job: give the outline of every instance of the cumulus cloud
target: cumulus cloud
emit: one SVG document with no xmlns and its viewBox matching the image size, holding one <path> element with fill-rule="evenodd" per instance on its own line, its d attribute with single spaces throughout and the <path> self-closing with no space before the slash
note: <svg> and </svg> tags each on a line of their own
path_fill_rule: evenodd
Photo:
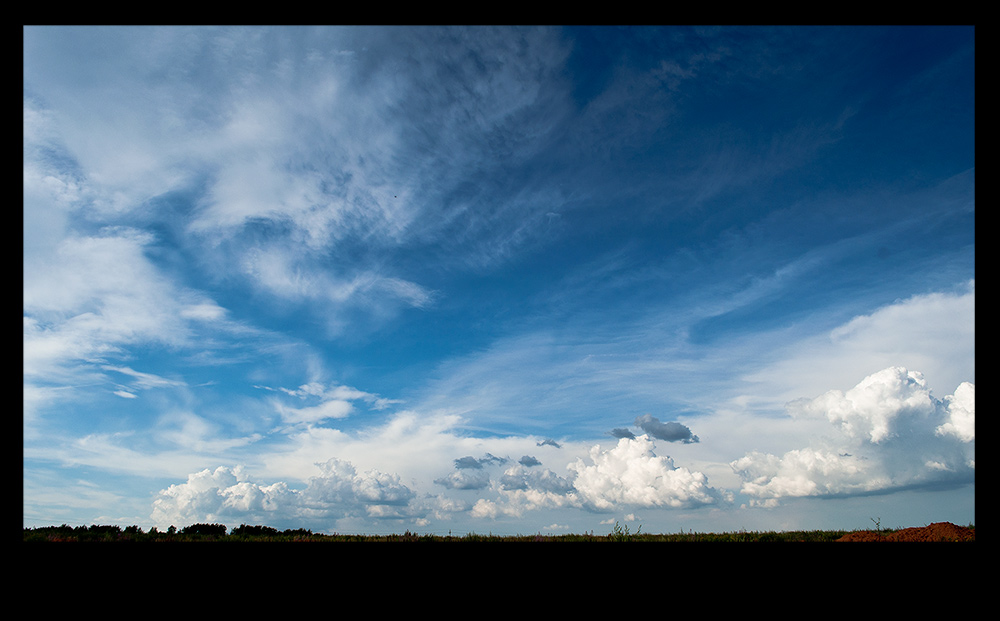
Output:
<svg viewBox="0 0 1000 621">
<path fill-rule="evenodd" d="M 972 442 L 975 438 L 975 386 L 968 382 L 963 382 L 956 390 L 954 394 L 946 397 L 948 420 L 935 430 L 938 435 L 952 435 L 964 442 Z"/>
<path fill-rule="evenodd" d="M 744 481 L 740 492 L 765 502 L 754 503 L 769 506 L 776 504 L 776 498 L 872 491 L 886 484 L 885 473 L 878 464 L 851 454 L 812 448 L 791 450 L 782 456 L 753 452 L 733 462 L 732 467 Z"/>
<path fill-rule="evenodd" d="M 199 522 L 220 522 L 229 525 L 253 522 L 301 527 L 304 523 L 310 527 L 328 528 L 340 519 L 361 516 L 373 518 L 394 518 L 419 516 L 420 511 L 409 506 L 417 495 L 395 475 L 372 470 L 361 473 L 349 462 L 331 459 L 318 465 L 321 474 L 310 478 L 306 487 L 301 490 L 292 489 L 285 481 L 266 485 L 252 481 L 243 467 L 207 469 L 190 475 L 185 483 L 172 485 L 160 492 L 153 504 L 152 519 L 157 525 L 184 524 Z"/>
<path fill-rule="evenodd" d="M 490 476 L 487 471 L 479 469 L 474 470 L 462 469 L 451 473 L 446 476 L 434 480 L 435 483 L 448 489 L 457 490 L 473 490 L 484 489 L 489 486 L 490 480 Z"/>
<path fill-rule="evenodd" d="M 535 468 L 531 466 L 540 465 L 536 459 L 530 466 L 521 463 L 506 470 L 500 478 L 499 485 L 501 490 L 526 490 L 531 489 L 549 493 L 564 495 L 569 494 L 575 490 L 572 481 L 558 475 L 548 468 Z"/>
<path fill-rule="evenodd" d="M 726 496 L 709 486 L 707 477 L 702 473 L 675 466 L 671 457 L 655 455 L 653 442 L 648 435 L 644 434 L 633 439 L 621 438 L 615 447 L 605 452 L 595 445 L 590 452 L 591 463 L 587 464 L 581 458 L 567 468 L 577 473 L 573 484 L 585 504 L 597 510 L 609 510 L 620 504 L 648 507 L 683 507 L 717 503 Z"/>
<path fill-rule="evenodd" d="M 337 520 L 406 518 L 418 525 L 462 511 L 475 520 L 520 517 L 531 511 L 561 508 L 601 512 L 650 508 L 690 508 L 728 504 L 734 498 L 731 492 L 711 486 L 705 473 L 676 465 L 671 457 L 656 455 L 652 433 L 620 437 L 612 447 L 593 446 L 586 456 L 566 465 L 567 474 L 559 474 L 530 454 L 514 460 L 496 452 L 469 453 L 450 460 L 451 472 L 422 479 L 438 486 L 438 491 L 422 490 L 418 481 L 406 485 L 398 475 L 371 468 L 362 472 L 346 459 L 329 459 L 316 464 L 320 471 L 299 491 L 284 482 L 264 484 L 254 482 L 240 469 L 219 468 L 190 475 L 187 482 L 162 490 L 153 507 L 157 523 L 191 523 L 197 521 L 259 522 L 333 526 Z M 730 463 L 743 493 L 753 505 L 775 506 L 782 498 L 880 493 L 927 483 L 968 481 L 974 472 L 974 385 L 965 383 L 944 399 L 934 397 L 920 374 L 898 366 L 876 372 L 848 390 L 831 390 L 815 398 L 788 403 L 789 417 L 822 422 L 827 430 L 811 444 L 778 454 L 754 451 Z M 348 387 L 311 382 L 294 389 L 272 389 L 292 398 L 347 403 L 371 399 L 371 394 Z M 648 414 L 635 420 L 640 428 L 660 431 L 670 439 L 692 437 L 686 427 L 665 425 Z M 467 492 L 474 492 L 472 499 L 459 500 Z M 528 445 L 548 443 L 526 438 Z"/>
<path fill-rule="evenodd" d="M 185 483 L 172 485 L 160 492 L 154 502 L 151 517 L 154 523 L 163 526 L 204 522 L 249 522 L 271 518 L 291 505 L 297 504 L 296 494 L 283 483 L 263 485 L 251 481 L 244 469 L 238 466 L 234 468 L 219 467 L 214 470 L 207 469 L 189 475 Z"/>
<path fill-rule="evenodd" d="M 860 438 L 877 444 L 898 433 L 899 420 L 925 418 L 934 413 L 939 404 L 931 395 L 921 374 L 901 367 L 891 367 L 870 375 L 845 393 L 839 390 L 832 390 L 814 399 L 792 403 L 793 414 L 800 416 L 824 416 L 850 437 Z"/>
<path fill-rule="evenodd" d="M 369 505 L 389 505 L 398 506 L 405 505 L 415 497 L 414 492 L 401 482 L 397 475 L 383 473 L 376 470 L 358 473 L 353 465 L 348 462 L 336 459 L 332 459 L 319 465 L 322 474 L 309 480 L 309 485 L 303 493 L 304 502 L 311 507 L 324 507 L 331 510 L 348 512 L 358 505 L 363 505 L 370 514 Z"/>
<path fill-rule="evenodd" d="M 468 513 L 473 517 L 478 518 L 495 519 L 501 516 L 522 517 L 525 512 L 548 508 L 572 507 L 578 509 L 581 505 L 581 501 L 571 480 L 558 475 L 550 469 L 524 465 L 519 463 L 504 471 L 495 486 L 497 496 L 493 498 L 479 498 Z"/>
<path fill-rule="evenodd" d="M 790 416 L 826 420 L 829 424 L 829 433 L 809 446 L 789 451 L 780 456 L 753 451 L 729 464 L 742 480 L 741 492 L 751 497 L 753 503 L 773 506 L 783 497 L 839 495 L 888 491 L 927 484 L 946 482 L 960 484 L 974 480 L 974 385 L 964 382 L 953 394 L 939 400 L 932 395 L 920 373 L 901 367 L 890 367 L 870 375 L 847 391 L 831 390 L 815 398 L 798 400 L 788 405 Z"/>
</svg>

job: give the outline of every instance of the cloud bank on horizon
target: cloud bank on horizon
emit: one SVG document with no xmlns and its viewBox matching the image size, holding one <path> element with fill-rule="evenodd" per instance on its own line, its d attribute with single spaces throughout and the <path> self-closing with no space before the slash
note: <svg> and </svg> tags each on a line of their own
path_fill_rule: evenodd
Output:
<svg viewBox="0 0 1000 621">
<path fill-rule="evenodd" d="M 870 505 L 896 499 L 900 523 L 975 519 L 975 295 L 974 28 L 25 27 L 24 32 L 23 432 L 25 525 L 111 522 L 165 526 L 201 522 L 256 523 L 321 531 L 589 530 L 619 516 L 643 516 L 646 533 L 699 523 L 737 529 L 764 517 L 796 529 L 820 526 L 808 500 L 824 500 L 824 520 L 853 520 Z"/>
</svg>

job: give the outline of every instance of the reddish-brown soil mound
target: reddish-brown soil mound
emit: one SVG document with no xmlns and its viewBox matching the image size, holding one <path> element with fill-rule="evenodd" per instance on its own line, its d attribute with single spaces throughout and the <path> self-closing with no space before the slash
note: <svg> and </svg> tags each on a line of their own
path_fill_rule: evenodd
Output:
<svg viewBox="0 0 1000 621">
<path fill-rule="evenodd" d="M 868 531 L 851 532 L 835 541 L 889 541 L 912 542 L 936 542 L 941 541 L 958 542 L 975 540 L 975 528 L 961 527 L 948 522 L 940 522 L 923 527 L 907 528 L 889 533 L 883 533 Z"/>
</svg>

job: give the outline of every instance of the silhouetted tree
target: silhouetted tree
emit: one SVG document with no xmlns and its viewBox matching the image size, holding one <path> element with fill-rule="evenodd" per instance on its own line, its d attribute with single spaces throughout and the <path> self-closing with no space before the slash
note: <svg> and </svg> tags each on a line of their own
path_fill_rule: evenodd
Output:
<svg viewBox="0 0 1000 621">
<path fill-rule="evenodd" d="M 235 536 L 273 536 L 278 534 L 278 530 L 269 526 L 259 525 L 251 525 L 241 524 L 240 526 L 235 528 L 231 531 L 230 535 Z"/>
<path fill-rule="evenodd" d="M 287 529 L 281 532 L 282 534 L 287 536 L 308 537 L 313 535 L 312 531 L 308 529 L 298 528 L 296 529 Z"/>
<path fill-rule="evenodd" d="M 181 532 L 186 535 L 200 535 L 221 536 L 225 536 L 227 528 L 224 524 L 205 524 L 199 523 L 184 527 Z"/>
</svg>

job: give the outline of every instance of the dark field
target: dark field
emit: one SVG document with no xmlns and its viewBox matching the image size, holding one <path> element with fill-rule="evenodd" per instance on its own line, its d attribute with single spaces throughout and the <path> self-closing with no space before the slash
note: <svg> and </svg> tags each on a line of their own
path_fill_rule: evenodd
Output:
<svg viewBox="0 0 1000 621">
<path fill-rule="evenodd" d="M 24 542 L 316 542 L 527 542 L 863 542 L 879 541 L 890 542 L 975 542 L 975 526 L 961 527 L 944 521 L 922 527 L 868 531 L 747 531 L 716 533 L 695 532 L 668 534 L 633 533 L 616 525 L 610 534 L 526 535 L 507 536 L 471 533 L 461 536 L 422 534 L 407 532 L 390 535 L 340 534 L 319 534 L 303 529 L 287 529 L 282 531 L 266 526 L 241 526 L 229 530 L 222 524 L 197 524 L 178 529 L 144 531 L 137 526 L 123 527 L 113 525 L 69 526 L 24 528 Z"/>
</svg>

